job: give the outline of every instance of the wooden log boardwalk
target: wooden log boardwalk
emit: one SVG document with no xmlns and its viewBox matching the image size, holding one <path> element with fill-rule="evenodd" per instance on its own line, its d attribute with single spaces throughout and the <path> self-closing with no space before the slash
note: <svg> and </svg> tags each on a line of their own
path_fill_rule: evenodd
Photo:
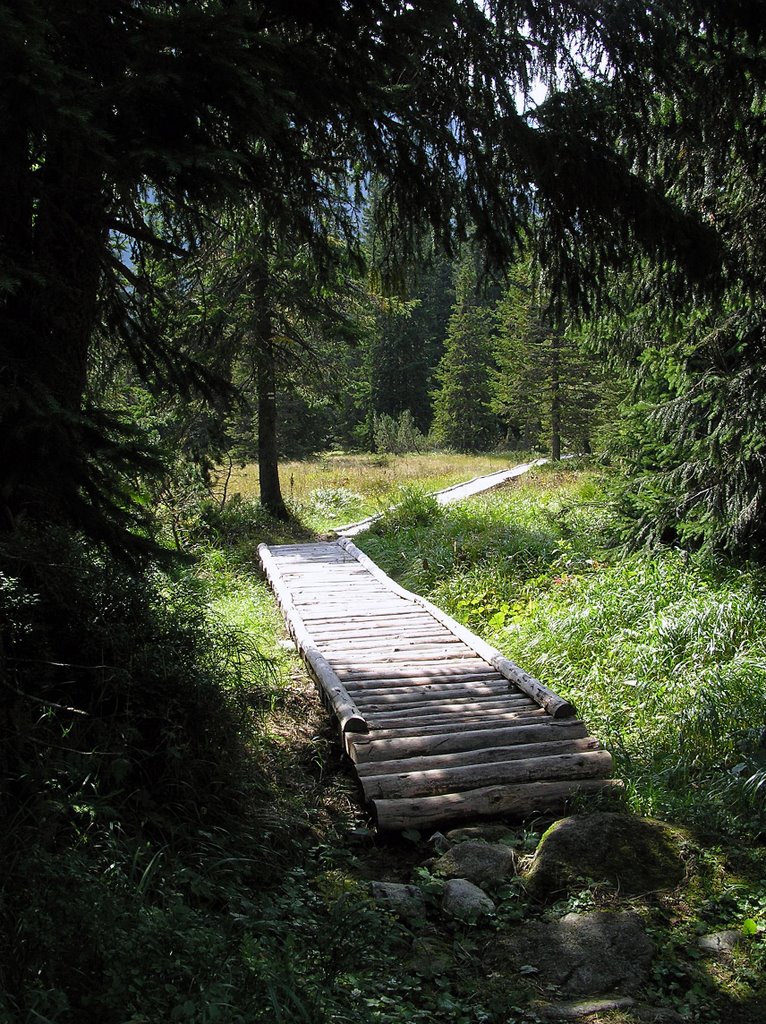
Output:
<svg viewBox="0 0 766 1024">
<path fill-rule="evenodd" d="M 431 827 L 442 822 L 504 815 L 519 817 L 542 811 L 559 810 L 576 790 L 607 790 L 620 784 L 610 779 L 612 761 L 569 704 L 428 601 L 401 588 L 345 537 L 336 541 L 259 547 L 260 558 L 297 646 L 313 675 L 322 698 L 338 720 L 343 746 L 354 763 L 361 788 L 381 831 Z"/>
</svg>

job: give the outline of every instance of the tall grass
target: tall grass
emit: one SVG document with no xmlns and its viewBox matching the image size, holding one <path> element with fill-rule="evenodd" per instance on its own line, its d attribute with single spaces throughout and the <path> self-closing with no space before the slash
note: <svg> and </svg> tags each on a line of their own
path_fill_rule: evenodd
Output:
<svg viewBox="0 0 766 1024">
<path fill-rule="evenodd" d="M 615 755 L 618 766 L 643 810 L 656 812 L 681 804 L 700 817 L 725 818 L 727 800 L 733 818 L 758 818 L 758 793 L 766 733 L 766 600 L 762 575 L 755 571 L 718 570 L 672 551 L 652 557 L 636 555 L 589 575 L 568 574 L 555 589 L 539 595 L 520 618 L 495 638 L 531 671 L 574 700 Z"/>
<path fill-rule="evenodd" d="M 596 735 L 610 748 L 635 808 L 703 822 L 720 827 L 759 831 L 766 826 L 763 812 L 766 789 L 766 577 L 760 568 L 720 566 L 672 549 L 621 557 L 609 544 L 611 528 L 609 511 L 594 476 L 541 470 L 509 490 L 441 510 L 427 527 L 411 523 L 411 516 L 392 513 L 376 533 L 358 540 L 363 549 L 408 587 L 425 594 L 488 639 L 534 675 L 574 702 Z"/>
<path fill-rule="evenodd" d="M 400 455 L 380 454 L 376 455 L 324 454 L 304 461 L 286 461 L 280 465 L 280 478 L 284 497 L 295 516 L 312 528 L 321 530 L 383 511 L 391 502 L 399 487 L 413 485 L 428 491 L 436 491 L 475 476 L 493 473 L 527 460 L 523 452 L 498 452 L 476 455 L 440 452 Z M 234 467 L 228 482 L 222 474 L 216 486 L 216 492 L 221 495 L 225 482 L 227 495 L 255 501 L 259 496 L 257 465 Z"/>
</svg>

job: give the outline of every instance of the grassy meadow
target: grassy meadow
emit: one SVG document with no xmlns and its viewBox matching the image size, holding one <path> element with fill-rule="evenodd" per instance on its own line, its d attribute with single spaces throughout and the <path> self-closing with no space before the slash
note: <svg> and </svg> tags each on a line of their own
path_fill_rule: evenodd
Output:
<svg viewBox="0 0 766 1024">
<path fill-rule="evenodd" d="M 227 502 L 206 501 L 184 526 L 184 545 L 193 559 L 141 584 L 106 573 L 89 551 L 67 550 L 40 601 L 63 606 L 62 623 L 87 622 L 97 663 L 132 672 L 132 718 L 141 734 L 126 736 L 120 708 L 100 719 L 79 714 L 61 730 L 54 715 L 39 715 L 30 771 L 42 780 L 0 836 L 11 869 L 0 885 L 0 916 L 13 926 L 0 931 L 0 1024 L 262 1024 L 538 1024 L 537 1003 L 550 997 L 542 979 L 505 970 L 493 952 L 507 930 L 527 921 L 591 909 L 631 909 L 642 915 L 656 946 L 651 981 L 638 998 L 659 1020 L 730 1024 L 760 1019 L 766 1006 L 766 855 L 764 725 L 766 702 L 766 580 L 762 569 L 715 564 L 678 550 L 626 554 L 611 546 L 612 516 L 600 474 L 586 466 L 542 467 L 499 491 L 442 509 L 428 491 L 512 464 L 507 455 L 478 460 L 430 455 L 404 458 L 334 457 L 286 467 L 293 479 L 292 520 L 284 525 L 269 518 L 245 486 L 252 468 L 230 480 Z M 358 544 L 404 585 L 428 596 L 574 702 L 591 729 L 613 753 L 626 795 L 616 808 L 661 817 L 683 830 L 687 877 L 677 890 L 625 899 L 611 886 L 584 878 L 581 887 L 542 907 L 515 880 L 492 890 L 498 910 L 483 923 L 445 922 L 438 911 L 440 884 L 427 867 L 434 850 L 425 832 L 384 839 L 375 836 L 311 683 L 285 636 L 278 609 L 257 569 L 257 543 L 309 539 L 341 520 L 378 509 L 391 507 Z M 430 920 L 406 924 L 375 908 L 364 886 L 370 878 L 416 883 L 426 896 Z M 695 947 L 699 935 L 723 927 L 749 934 L 749 944 L 724 961 L 704 961 Z M 549 818 L 517 823 L 508 840 L 522 859 L 530 857 Z M 35 609 L 1 579 L 19 644 Z M 641 1024 L 649 1017 L 631 1008 L 589 1015 L 588 1024 Z M 362 497 L 354 510 L 327 496 L 347 490 Z"/>
<path fill-rule="evenodd" d="M 381 512 L 394 500 L 400 488 L 414 485 L 426 491 L 436 491 L 477 476 L 493 473 L 527 460 L 523 453 L 496 452 L 479 455 L 433 452 L 401 455 L 325 453 L 303 461 L 285 461 L 280 466 L 280 481 L 285 499 L 295 516 L 305 524 L 320 530 Z M 222 473 L 217 479 L 214 492 L 220 497 L 225 487 L 228 495 L 238 495 L 245 500 L 258 500 L 259 492 L 257 464 L 233 467 L 229 479 Z"/>
</svg>

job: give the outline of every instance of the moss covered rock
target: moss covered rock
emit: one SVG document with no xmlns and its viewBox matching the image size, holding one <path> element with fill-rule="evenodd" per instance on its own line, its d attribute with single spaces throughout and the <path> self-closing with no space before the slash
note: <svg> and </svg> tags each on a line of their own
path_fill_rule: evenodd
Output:
<svg viewBox="0 0 766 1024">
<path fill-rule="evenodd" d="M 539 898 L 554 897 L 581 887 L 584 880 L 611 883 L 625 895 L 634 895 L 674 887 L 683 879 L 685 872 L 682 850 L 684 834 L 660 821 L 613 813 L 602 812 L 588 815 L 568 817 L 557 822 L 543 835 L 532 863 L 525 875 L 525 882 L 529 891 Z"/>
</svg>

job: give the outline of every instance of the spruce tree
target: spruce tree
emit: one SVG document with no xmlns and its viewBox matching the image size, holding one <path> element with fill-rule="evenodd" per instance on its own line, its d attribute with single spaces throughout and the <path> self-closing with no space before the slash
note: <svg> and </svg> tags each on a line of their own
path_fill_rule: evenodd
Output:
<svg viewBox="0 0 766 1024">
<path fill-rule="evenodd" d="M 422 265 L 412 271 L 413 280 L 403 293 L 408 297 L 397 301 L 385 300 L 377 319 L 377 329 L 370 343 L 368 357 L 371 408 L 375 412 L 397 417 L 406 410 L 412 415 L 419 430 L 427 434 L 431 424 L 431 395 L 435 371 L 442 354 L 447 324 L 454 301 L 454 287 L 451 280 L 451 266 L 445 258 L 432 255 L 423 256 Z"/>
<path fill-rule="evenodd" d="M 630 273 L 613 277 L 611 309 L 592 330 L 591 344 L 600 357 L 619 361 L 634 374 L 635 394 L 619 445 L 628 480 L 621 502 L 630 520 L 625 536 L 643 543 L 671 542 L 762 558 L 766 549 L 766 378 L 762 372 L 766 345 L 766 247 L 761 227 L 766 209 L 763 161 L 766 84 L 766 29 L 750 5 L 702 5 L 694 12 L 700 27 L 692 37 L 680 34 L 674 45 L 675 82 L 658 88 L 650 101 L 622 124 L 621 143 L 649 178 L 666 180 L 678 207 L 705 222 L 716 236 L 723 273 L 716 288 L 703 290 L 685 287 L 676 267 L 642 262 Z M 622 92 L 622 110 L 628 109 L 628 97 Z"/>
<path fill-rule="evenodd" d="M 517 262 L 510 275 L 507 290 L 495 307 L 497 330 L 494 352 L 497 367 L 492 376 L 492 407 L 505 424 L 506 442 L 525 449 L 542 448 L 556 461 L 562 456 L 562 446 L 575 453 L 590 453 L 593 436 L 601 420 L 601 373 L 597 360 L 582 350 L 577 330 L 561 310 L 556 310 L 533 274 L 528 258 Z"/>
<path fill-rule="evenodd" d="M 498 421 L 492 409 L 490 387 L 493 370 L 494 322 L 492 305 L 479 294 L 474 252 L 470 250 L 463 255 L 456 271 L 456 290 L 457 300 L 448 324 L 443 355 L 435 375 L 437 386 L 434 396 L 433 438 L 436 442 L 463 452 L 485 450 L 498 442 Z"/>
</svg>

